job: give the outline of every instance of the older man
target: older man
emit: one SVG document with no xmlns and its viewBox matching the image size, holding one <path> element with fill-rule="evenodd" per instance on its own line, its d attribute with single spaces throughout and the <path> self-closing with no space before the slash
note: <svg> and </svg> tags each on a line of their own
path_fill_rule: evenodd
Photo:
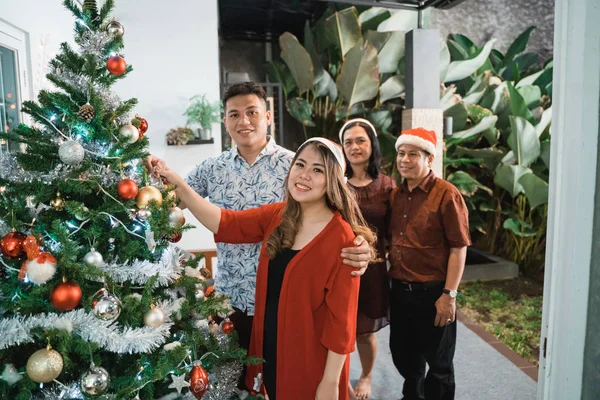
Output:
<svg viewBox="0 0 600 400">
<path fill-rule="evenodd" d="M 455 388 L 453 361 L 456 339 L 456 325 L 455 318 L 457 289 L 463 273 L 467 247 L 470 243 L 467 207 L 461 195 L 453 185 L 435 176 L 431 168 L 436 151 L 436 133 L 422 128 L 404 130 L 396 141 L 397 167 L 405 181 L 391 193 L 392 214 L 390 228 L 390 245 L 391 307 L 390 348 L 395 366 L 405 380 L 403 390 L 404 400 L 454 400 Z M 426 363 L 430 368 L 425 376 Z"/>
</svg>

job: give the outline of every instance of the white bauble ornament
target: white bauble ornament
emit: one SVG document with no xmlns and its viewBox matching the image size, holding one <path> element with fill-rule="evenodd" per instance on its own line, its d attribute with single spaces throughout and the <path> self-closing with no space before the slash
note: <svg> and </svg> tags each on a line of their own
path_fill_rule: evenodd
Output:
<svg viewBox="0 0 600 400">
<path fill-rule="evenodd" d="M 164 313 L 159 307 L 154 307 L 145 314 L 144 318 L 144 322 L 146 326 L 154 328 L 160 327 L 164 323 L 166 318 Z"/>
<path fill-rule="evenodd" d="M 146 208 L 141 208 L 143 209 L 138 210 L 136 214 L 137 218 L 141 221 L 144 222 L 148 220 L 151 216 L 151 211 Z"/>
<path fill-rule="evenodd" d="M 104 263 L 103 256 L 93 248 L 91 248 L 90 252 L 89 252 L 84 256 L 83 261 L 86 265 L 91 266 L 101 267 Z"/>
<path fill-rule="evenodd" d="M 127 138 L 129 143 L 131 144 L 136 142 L 139 138 L 139 131 L 135 126 L 130 123 L 127 123 L 120 128 L 119 132 L 119 136 Z"/>
<path fill-rule="evenodd" d="M 5 366 L 3 372 L 0 376 L 0 379 L 6 381 L 9 386 L 13 386 L 16 383 L 23 379 L 22 375 L 20 374 L 13 364 L 5 364 Z"/>
<path fill-rule="evenodd" d="M 110 376 L 108 372 L 103 368 L 92 364 L 89 369 L 81 376 L 80 381 L 81 391 L 85 394 L 91 396 L 99 396 L 103 394 L 107 391 L 110 384 Z"/>
<path fill-rule="evenodd" d="M 124 26 L 120 23 L 117 21 L 113 19 L 113 21 L 111 21 L 107 27 L 107 32 L 113 37 L 122 37 L 124 34 Z"/>
<path fill-rule="evenodd" d="M 38 285 L 41 285 L 49 281 L 54 275 L 56 271 L 56 260 L 48 253 L 40 253 L 35 259 L 26 261 L 25 260 L 27 276 L 30 281 Z"/>
<path fill-rule="evenodd" d="M 60 160 L 65 164 L 70 165 L 75 165 L 81 163 L 84 158 L 85 153 L 84 149 L 81 144 L 73 140 L 69 140 L 64 142 L 59 146 L 59 150 L 58 152 Z"/>
<path fill-rule="evenodd" d="M 171 226 L 175 227 L 179 227 L 184 225 L 185 221 L 185 219 L 183 211 L 178 207 L 172 207 L 170 208 L 169 209 L 169 222 Z"/>
<path fill-rule="evenodd" d="M 59 376 L 63 368 L 63 360 L 61 354 L 54 350 L 53 351 L 49 345 L 48 348 L 42 349 L 37 351 L 30 356 L 27 362 L 26 371 L 31 380 L 38 383 L 44 383 L 51 382 Z"/>
</svg>

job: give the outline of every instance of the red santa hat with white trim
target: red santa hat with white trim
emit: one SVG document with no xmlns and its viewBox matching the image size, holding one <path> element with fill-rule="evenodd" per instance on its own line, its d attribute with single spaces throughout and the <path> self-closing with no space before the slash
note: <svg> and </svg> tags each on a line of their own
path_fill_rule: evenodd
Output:
<svg viewBox="0 0 600 400">
<path fill-rule="evenodd" d="M 432 155 L 436 155 L 436 149 L 437 137 L 435 132 L 419 127 L 402 131 L 400 136 L 396 139 L 395 148 L 398 152 L 399 147 L 404 144 L 409 144 L 418 147 Z"/>
</svg>

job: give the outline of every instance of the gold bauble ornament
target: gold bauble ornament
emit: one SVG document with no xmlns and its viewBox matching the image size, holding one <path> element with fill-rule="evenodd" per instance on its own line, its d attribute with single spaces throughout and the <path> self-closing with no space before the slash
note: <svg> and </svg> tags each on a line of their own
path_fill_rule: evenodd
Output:
<svg viewBox="0 0 600 400">
<path fill-rule="evenodd" d="M 31 380 L 38 383 L 47 383 L 52 381 L 58 377 L 62 371 L 63 367 L 63 361 L 62 356 L 49 345 L 46 349 L 42 349 L 37 351 L 31 355 L 27 362 L 26 371 Z"/>
<path fill-rule="evenodd" d="M 57 191 L 56 198 L 50 201 L 50 205 L 56 210 L 58 211 L 62 211 L 64 208 L 64 201 L 61 197 L 60 193 L 58 192 Z"/>
<path fill-rule="evenodd" d="M 172 207 L 170 208 L 169 209 L 169 222 L 171 226 L 176 227 L 180 227 L 184 225 L 185 221 L 185 219 L 183 211 L 178 207 Z"/>
<path fill-rule="evenodd" d="M 136 197 L 136 203 L 139 208 L 147 207 L 150 201 L 155 200 L 160 206 L 162 203 L 162 195 L 159 189 L 152 186 L 146 186 L 141 188 L 138 193 Z"/>
</svg>

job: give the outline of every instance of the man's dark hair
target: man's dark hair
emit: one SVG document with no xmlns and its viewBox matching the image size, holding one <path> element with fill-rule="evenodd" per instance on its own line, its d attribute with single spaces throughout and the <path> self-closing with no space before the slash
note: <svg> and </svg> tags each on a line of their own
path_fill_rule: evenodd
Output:
<svg viewBox="0 0 600 400">
<path fill-rule="evenodd" d="M 233 97 L 241 95 L 255 95 L 261 99 L 266 103 L 267 99 L 266 92 L 262 86 L 254 82 L 242 82 L 238 83 L 234 83 L 227 87 L 223 96 L 223 103 L 226 108 L 228 100 Z"/>
<path fill-rule="evenodd" d="M 380 171 L 381 155 L 381 151 L 376 134 L 368 124 L 358 121 L 359 122 L 352 123 L 347 126 L 342 134 L 342 139 L 344 133 L 349 129 L 356 126 L 362 127 L 366 132 L 370 140 L 372 151 L 367 168 L 367 174 L 374 180 L 378 178 Z M 352 178 L 354 172 L 344 150 L 344 155 L 346 159 L 346 177 Z M 342 145 L 343 147 L 343 140 Z"/>
</svg>

